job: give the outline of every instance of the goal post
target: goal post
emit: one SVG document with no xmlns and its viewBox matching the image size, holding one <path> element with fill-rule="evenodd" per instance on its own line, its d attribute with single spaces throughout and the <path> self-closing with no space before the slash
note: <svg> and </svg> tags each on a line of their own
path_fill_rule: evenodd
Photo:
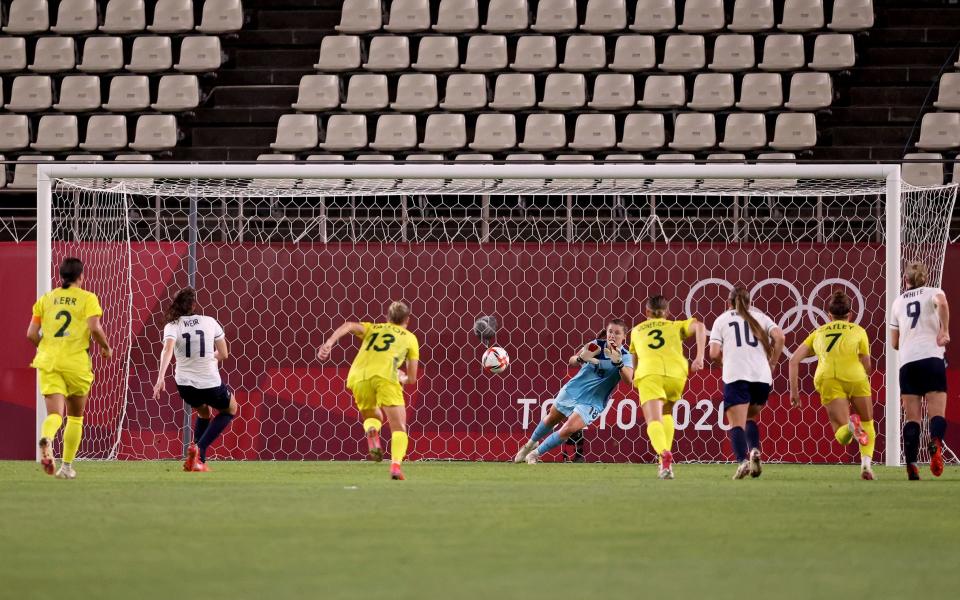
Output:
<svg viewBox="0 0 960 600">
<path fill-rule="evenodd" d="M 113 297 L 103 308 L 129 314 L 117 318 L 118 364 L 95 387 L 90 407 L 110 414 L 97 420 L 98 447 L 85 443 L 80 455 L 101 458 L 175 458 L 188 438 L 189 418 L 173 399 L 154 407 L 145 396 L 143 377 L 157 366 L 157 313 L 179 285 L 194 284 L 225 328 L 266 339 L 234 338 L 243 367 L 227 368 L 228 383 L 243 387 L 256 411 L 248 428 L 234 433 L 225 456 L 236 458 L 348 458 L 356 453 L 348 396 L 339 388 L 346 352 L 330 370 L 310 358 L 328 328 L 339 318 L 380 318 L 383 301 L 398 293 L 414 296 L 415 327 L 423 345 L 458 344 L 425 359 L 425 383 L 411 401 L 414 453 L 422 459 L 504 460 L 563 383 L 562 355 L 617 309 L 636 321 L 641 316 L 643 295 L 655 289 L 671 289 L 674 313 L 689 312 L 711 324 L 723 304 L 702 296 L 740 282 L 771 298 L 762 308 L 791 329 L 788 346 L 822 314 L 822 292 L 851 284 L 859 312 L 882 353 L 883 427 L 883 460 L 890 466 L 901 463 L 898 370 L 885 315 L 900 290 L 902 261 L 920 258 L 930 263 L 933 280 L 939 282 L 956 186 L 918 189 L 901 183 L 899 165 L 536 163 L 289 164 L 57 163 L 38 165 L 37 289 L 49 291 L 55 264 L 67 250 L 92 256 L 91 288 L 102 295 L 104 280 L 95 269 L 110 266 Z M 690 397 L 677 417 L 681 460 L 727 460 L 714 374 L 691 379 Z M 648 454 L 633 405 L 620 393 L 591 433 L 595 460 L 642 460 Z M 794 436 L 770 453 L 774 460 L 837 462 L 848 457 L 821 445 L 825 417 L 811 405 L 798 418 L 812 422 L 801 428 L 770 422 L 765 437 Z M 500 313 L 511 330 L 497 343 L 519 353 L 505 376 L 481 375 L 478 348 L 467 334 L 477 311 Z M 233 302 L 248 312 L 258 305 L 295 310 L 301 327 L 270 313 L 270 331 L 229 313 Z M 606 294 L 603 282 L 584 283 L 586 267 L 618 284 L 619 303 L 593 298 L 538 298 L 536 294 Z M 563 333 L 551 333 L 541 356 L 524 355 L 531 331 L 523 331 L 524 319 L 529 328 L 565 326 Z M 316 284 L 344 286 L 336 303 L 328 297 L 306 312 L 309 299 L 296 287 Z M 608 254 L 624 256 L 625 275 L 603 265 Z M 786 275 L 809 267 L 818 272 L 800 283 Z M 472 415 L 448 406 L 464 396 Z M 256 287 L 235 282 L 241 276 L 263 277 Z M 283 347 L 285 336 L 310 349 L 296 351 Z M 362 279 L 349 274 L 372 266 L 381 269 Z M 424 269 L 405 285 L 402 271 Z M 45 408 L 38 390 L 38 429 Z M 774 386 L 785 387 L 785 368 Z"/>
</svg>

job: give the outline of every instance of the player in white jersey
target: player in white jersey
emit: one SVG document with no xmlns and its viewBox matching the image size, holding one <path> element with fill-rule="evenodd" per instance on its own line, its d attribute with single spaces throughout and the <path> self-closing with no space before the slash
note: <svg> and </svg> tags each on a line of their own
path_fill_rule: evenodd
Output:
<svg viewBox="0 0 960 600">
<path fill-rule="evenodd" d="M 163 349 L 161 353 L 159 371 L 153 392 L 153 399 L 158 399 L 164 387 L 164 378 L 172 358 L 176 358 L 175 379 L 181 399 L 196 410 L 197 416 L 194 425 L 193 443 L 189 446 L 184 466 L 184 471 L 209 471 L 206 462 L 208 448 L 230 424 L 237 412 L 238 408 L 235 396 L 223 383 L 219 371 L 219 362 L 227 358 L 229 354 L 224 332 L 219 323 L 211 317 L 195 314 L 196 292 L 191 288 L 185 288 L 178 293 L 165 313 L 165 325 L 163 333 Z M 215 409 L 218 413 L 213 419 L 211 409 Z"/>
<path fill-rule="evenodd" d="M 738 466 L 733 479 L 743 479 L 749 473 L 753 478 L 761 475 L 760 435 L 756 420 L 768 399 L 772 384 L 772 370 L 779 359 L 784 346 L 784 334 L 778 325 L 763 312 L 750 307 L 749 292 L 740 285 L 731 291 L 728 299 L 731 309 L 718 317 L 711 328 L 710 339 L 710 359 L 723 361 L 724 405 L 727 422 L 732 426 L 728 433 Z"/>
<path fill-rule="evenodd" d="M 947 393 L 946 367 L 944 358 L 946 345 L 950 342 L 949 327 L 949 308 L 945 294 L 941 289 L 926 286 L 928 274 L 925 264 L 915 262 L 908 265 L 904 276 L 906 289 L 892 304 L 890 319 L 893 347 L 899 351 L 901 400 L 905 413 L 903 432 L 904 450 L 909 480 L 919 480 L 918 459 L 921 440 L 922 401 L 926 399 L 930 434 L 929 449 L 931 456 L 930 469 L 934 476 L 940 476 L 944 470 L 943 441 L 947 424 L 945 417 Z"/>
</svg>

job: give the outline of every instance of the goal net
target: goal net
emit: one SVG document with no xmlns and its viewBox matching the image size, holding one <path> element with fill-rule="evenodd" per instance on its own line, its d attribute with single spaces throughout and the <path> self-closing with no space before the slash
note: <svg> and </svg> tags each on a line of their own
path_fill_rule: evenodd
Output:
<svg viewBox="0 0 960 600">
<path fill-rule="evenodd" d="M 200 310 L 223 323 L 232 353 L 221 369 L 241 406 L 238 420 L 212 451 L 215 458 L 299 460 L 360 459 L 366 448 L 345 379 L 356 343 L 341 343 L 328 362 L 317 362 L 316 347 L 343 320 L 381 321 L 390 300 L 403 299 L 413 308 L 411 327 L 421 341 L 422 379 L 408 399 L 412 459 L 507 460 L 529 435 L 571 372 L 565 360 L 615 316 L 635 325 L 652 293 L 668 296 L 672 315 L 697 317 L 709 326 L 724 309 L 729 288 L 741 283 L 750 289 L 755 306 L 772 316 L 785 331 L 788 351 L 826 319 L 825 300 L 839 288 L 854 298 L 854 320 L 868 330 L 876 370 L 872 378 L 879 435 L 877 460 L 899 461 L 899 407 L 884 323 L 886 307 L 899 289 L 900 261 L 920 260 L 930 265 L 932 285 L 939 283 L 956 187 L 915 188 L 900 182 L 897 167 L 692 165 L 312 165 L 205 166 L 141 165 L 42 166 L 40 182 L 39 270 L 46 282 L 64 256 L 78 256 L 86 262 L 87 286 L 100 296 L 116 357 L 109 363 L 94 357 L 96 379 L 88 406 L 82 458 L 169 459 L 181 457 L 190 421 L 170 376 L 159 400 L 152 399 L 166 305 L 182 286 L 196 286 Z M 855 461 L 856 446 L 838 446 L 812 389 L 812 363 L 801 374 L 805 405 L 799 410 L 788 409 L 786 357 L 775 373 L 774 394 L 761 418 L 764 455 L 774 461 L 829 463 Z M 721 405 L 720 368 L 715 366 L 691 376 L 682 400 L 675 405 L 675 457 L 682 461 L 727 461 L 731 457 Z M 602 417 L 583 433 L 587 461 L 650 462 L 653 458 L 634 390 L 620 386 Z M 480 315 L 495 315 L 501 325 L 495 341 L 512 355 L 510 368 L 501 375 L 483 374 L 473 324 Z"/>
</svg>

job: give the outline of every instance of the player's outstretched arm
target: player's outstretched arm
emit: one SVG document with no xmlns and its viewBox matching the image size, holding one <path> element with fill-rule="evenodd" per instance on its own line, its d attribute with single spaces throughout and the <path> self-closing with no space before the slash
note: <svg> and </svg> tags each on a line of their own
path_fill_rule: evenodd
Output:
<svg viewBox="0 0 960 600">
<path fill-rule="evenodd" d="M 215 340 L 214 344 L 215 348 L 215 357 L 217 361 L 222 361 L 229 357 L 229 350 L 227 342 L 225 337 L 221 337 L 220 339 Z"/>
<path fill-rule="evenodd" d="M 355 322 L 345 322 L 332 333 L 319 348 L 318 353 L 319 360 L 327 360 L 331 353 L 334 344 L 341 338 L 346 335 L 351 333 L 357 336 L 362 336 L 365 330 L 362 324 Z"/>
<path fill-rule="evenodd" d="M 407 360 L 405 364 L 405 371 L 406 379 L 402 382 L 406 385 L 412 386 L 417 383 L 418 376 L 419 360 Z"/>
<path fill-rule="evenodd" d="M 937 343 L 941 346 L 945 346 L 950 343 L 949 324 L 949 306 L 945 295 L 941 292 L 934 297 L 937 305 L 937 311 L 940 321 L 940 330 L 937 337 Z"/>
<path fill-rule="evenodd" d="M 704 366 L 706 339 L 707 338 L 705 325 L 699 321 L 695 321 L 692 325 L 693 332 L 696 337 L 696 352 L 695 357 L 691 365 L 692 370 L 695 372 L 702 370 Z"/>
<path fill-rule="evenodd" d="M 158 400 L 161 392 L 163 391 L 165 375 L 168 369 L 174 353 L 175 340 L 172 338 L 165 338 L 160 356 L 158 374 L 153 391 L 153 399 Z"/>
<path fill-rule="evenodd" d="M 769 361 L 772 370 L 778 363 L 783 353 L 785 345 L 785 337 L 781 327 L 773 327 L 770 332 L 770 336 L 772 341 L 771 354 Z"/>
<path fill-rule="evenodd" d="M 900 340 L 900 336 L 899 329 L 895 328 L 891 328 L 891 343 L 894 350 L 899 350 Z"/>
<path fill-rule="evenodd" d="M 29 325 L 26 336 L 29 341 L 36 347 L 38 347 L 41 340 L 40 329 L 40 325 L 39 321 L 34 318 Z"/>
<path fill-rule="evenodd" d="M 803 360 L 807 358 L 810 354 L 810 349 L 806 344 L 801 344 L 795 351 L 789 362 L 789 382 L 791 405 L 795 408 L 800 406 L 799 383 L 799 367 Z"/>
<path fill-rule="evenodd" d="M 112 350 L 107 339 L 105 331 L 103 330 L 99 316 L 91 316 L 87 321 L 89 330 L 92 337 L 99 347 L 101 357 L 108 359 L 112 357 Z"/>
</svg>

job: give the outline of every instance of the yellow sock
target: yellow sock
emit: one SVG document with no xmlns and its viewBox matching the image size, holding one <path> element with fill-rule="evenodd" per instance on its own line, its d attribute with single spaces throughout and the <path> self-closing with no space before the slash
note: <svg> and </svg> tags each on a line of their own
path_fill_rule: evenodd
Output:
<svg viewBox="0 0 960 600">
<path fill-rule="evenodd" d="M 63 436 L 63 448 L 64 446 L 63 461 L 66 463 L 72 463 L 75 458 L 81 442 L 82 436 L 83 417 L 68 416 L 66 425 Z"/>
<path fill-rule="evenodd" d="M 851 443 L 854 438 L 853 434 L 850 430 L 848 425 L 844 425 L 836 430 L 835 435 L 836 440 L 843 445 L 847 445 Z"/>
<path fill-rule="evenodd" d="M 868 458 L 872 459 L 875 450 L 876 434 L 874 423 L 871 419 L 870 421 L 862 421 L 862 426 L 868 437 L 868 444 L 860 446 L 860 452 L 862 457 Z"/>
<path fill-rule="evenodd" d="M 658 421 L 654 421 L 647 424 L 647 434 L 653 448 L 658 455 L 662 454 L 666 448 L 666 444 L 664 428 L 662 423 Z"/>
<path fill-rule="evenodd" d="M 408 435 L 404 432 L 400 431 L 398 432 L 393 432 L 391 438 L 391 458 L 393 463 L 400 464 L 403 460 L 407 451 L 409 440 Z"/>
<path fill-rule="evenodd" d="M 672 451 L 672 445 L 674 438 L 675 431 L 674 420 L 671 413 L 671 415 L 662 415 L 662 423 L 664 431 L 665 445 L 666 451 Z"/>
<path fill-rule="evenodd" d="M 375 429 L 379 433 L 382 427 L 382 422 L 375 418 L 368 418 L 363 421 L 363 428 L 365 433 L 372 428 Z"/>
<path fill-rule="evenodd" d="M 50 413 L 45 419 L 42 424 L 41 433 L 42 437 L 52 441 L 54 439 L 62 424 L 63 420 L 60 414 L 56 413 Z"/>
</svg>

